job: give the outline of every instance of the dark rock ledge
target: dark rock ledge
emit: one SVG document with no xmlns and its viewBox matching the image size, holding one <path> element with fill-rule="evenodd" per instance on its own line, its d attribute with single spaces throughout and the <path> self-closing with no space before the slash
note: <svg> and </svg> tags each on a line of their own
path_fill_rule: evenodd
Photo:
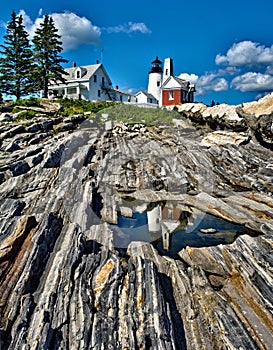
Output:
<svg viewBox="0 0 273 350">
<path fill-rule="evenodd" d="M 88 122 L 72 132 L 61 128 L 52 134 L 39 128 L 35 132 L 38 144 L 31 143 L 33 132 L 6 127 L 2 145 L 0 176 L 1 183 L 0 212 L 0 349 L 99 349 L 271 349 L 273 341 L 273 196 L 273 152 L 251 136 L 245 143 L 229 141 L 205 145 L 201 142 L 207 134 L 201 136 L 192 129 L 165 128 L 116 126 L 110 131 L 104 132 Z M 118 214 L 121 210 L 130 216 L 130 205 L 132 201 L 143 203 L 166 201 L 177 201 L 191 212 L 199 210 L 244 226 L 246 234 L 239 236 L 233 244 L 202 248 L 188 247 L 180 251 L 177 259 L 160 255 L 150 243 L 132 242 L 125 253 L 115 247 L 115 238 L 109 223 L 116 223 Z M 16 140 L 20 148 L 7 153 L 5 145 Z"/>
</svg>

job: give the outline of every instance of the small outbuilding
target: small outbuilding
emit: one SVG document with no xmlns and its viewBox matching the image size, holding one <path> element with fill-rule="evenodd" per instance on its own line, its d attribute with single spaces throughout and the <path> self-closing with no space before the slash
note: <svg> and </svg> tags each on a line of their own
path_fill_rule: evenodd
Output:
<svg viewBox="0 0 273 350">
<path fill-rule="evenodd" d="M 150 93 L 142 91 L 140 91 L 135 95 L 137 104 L 143 104 L 147 105 L 151 104 L 154 105 L 158 105 L 158 100 Z"/>
</svg>

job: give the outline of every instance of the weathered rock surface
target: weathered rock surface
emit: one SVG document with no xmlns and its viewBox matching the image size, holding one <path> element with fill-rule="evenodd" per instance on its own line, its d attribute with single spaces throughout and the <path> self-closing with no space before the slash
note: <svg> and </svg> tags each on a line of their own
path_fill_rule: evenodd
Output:
<svg viewBox="0 0 273 350">
<path fill-rule="evenodd" d="M 218 129 L 224 130 L 243 131 L 243 132 L 248 131 L 250 135 L 255 137 L 262 145 L 273 150 L 273 94 L 269 94 L 258 101 L 245 103 L 241 105 L 230 105 L 224 104 L 208 107 L 201 103 L 189 103 L 178 106 L 178 111 L 194 122 L 201 124 L 205 124 L 215 130 Z"/>
<path fill-rule="evenodd" d="M 86 120 L 76 130 L 57 128 L 63 120 L 53 121 L 55 133 L 40 127 L 8 124 L 3 125 L 0 177 L 0 350 L 29 349 L 220 349 L 271 349 L 273 341 L 273 159 L 271 150 L 263 146 L 254 138 L 248 137 L 242 142 L 231 142 L 224 138 L 231 134 L 222 130 L 224 142 L 201 144 L 210 134 L 199 134 L 183 123 L 176 128 L 170 127 L 160 128 L 119 124 L 107 131 Z M 162 201 L 176 201 L 189 212 L 199 210 L 244 226 L 246 231 L 231 244 L 200 248 L 188 247 L 182 250 L 177 258 L 161 256 L 151 244 L 146 242 L 131 242 L 125 251 L 115 246 L 115 235 L 109 223 L 117 223 L 119 213 L 130 218 L 132 214 L 132 202 L 139 206 Z M 235 132 L 242 117 L 229 114 L 229 120 L 221 114 L 229 126 L 233 125 L 234 138 L 241 136 Z M 5 152 L 7 145 L 16 141 L 20 148 Z M 60 125 L 73 123 L 73 119 Z M 75 118 L 76 125 L 81 119 Z"/>
<path fill-rule="evenodd" d="M 234 132 L 221 131 L 219 130 L 220 131 L 215 131 L 211 133 L 210 133 L 204 137 L 201 143 L 201 145 L 207 146 L 209 147 L 213 145 L 218 145 L 235 144 L 239 144 L 246 143 L 250 140 L 250 136 L 244 133 Z"/>
</svg>

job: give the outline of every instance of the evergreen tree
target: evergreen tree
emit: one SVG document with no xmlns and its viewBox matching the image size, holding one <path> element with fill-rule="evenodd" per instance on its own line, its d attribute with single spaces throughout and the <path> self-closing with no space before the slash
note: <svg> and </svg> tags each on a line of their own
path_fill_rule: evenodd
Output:
<svg viewBox="0 0 273 350">
<path fill-rule="evenodd" d="M 7 31 L 4 37 L 4 44 L 0 46 L 1 47 L 0 54 L 2 55 L 0 59 L 0 92 L 10 95 L 15 96 L 17 100 L 33 91 L 33 84 L 31 77 L 33 64 L 32 53 L 27 33 L 23 24 L 23 19 L 22 15 L 16 15 L 13 10 L 11 17 L 11 21 L 7 24 Z"/>
<path fill-rule="evenodd" d="M 59 54 L 62 50 L 62 43 L 60 40 L 61 36 L 58 35 L 58 31 L 55 26 L 53 19 L 49 15 L 45 15 L 44 19 L 39 28 L 38 27 L 33 38 L 34 50 L 34 54 L 36 65 L 36 69 L 37 83 L 38 89 L 43 91 L 43 97 L 48 97 L 48 86 L 50 79 L 56 83 L 60 81 L 64 83 L 67 80 L 63 78 L 63 74 L 67 74 L 62 67 L 60 63 L 67 63 L 68 61 L 62 58 Z"/>
</svg>

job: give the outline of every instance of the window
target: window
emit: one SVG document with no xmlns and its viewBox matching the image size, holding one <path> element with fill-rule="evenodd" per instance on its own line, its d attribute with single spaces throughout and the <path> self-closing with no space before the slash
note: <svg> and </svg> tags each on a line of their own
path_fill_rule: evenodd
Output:
<svg viewBox="0 0 273 350">
<path fill-rule="evenodd" d="M 165 75 L 168 75 L 168 69 L 165 70 Z"/>
<path fill-rule="evenodd" d="M 76 88 L 68 88 L 67 91 L 68 95 L 72 94 L 76 94 L 77 92 Z"/>
<path fill-rule="evenodd" d="M 97 75 L 94 75 L 94 83 L 98 82 L 97 81 Z"/>
<path fill-rule="evenodd" d="M 101 91 L 99 89 L 98 91 L 98 97 L 102 96 L 101 95 Z"/>
<path fill-rule="evenodd" d="M 167 210 L 167 218 L 170 220 L 174 219 L 173 218 L 173 210 L 169 208 Z"/>
<path fill-rule="evenodd" d="M 160 87 L 160 81 L 157 81 L 157 87 Z"/>
<path fill-rule="evenodd" d="M 169 91 L 169 100 L 174 100 L 174 91 Z"/>
<path fill-rule="evenodd" d="M 122 95 L 120 95 L 120 102 L 124 101 L 123 100 Z"/>
<path fill-rule="evenodd" d="M 149 103 L 152 103 L 153 102 L 151 98 L 149 99 Z"/>
<path fill-rule="evenodd" d="M 78 70 L 76 74 L 76 77 L 79 78 L 80 78 L 80 71 Z"/>
<path fill-rule="evenodd" d="M 103 76 L 102 78 L 102 86 L 104 86 L 105 82 L 105 80 Z"/>
</svg>

